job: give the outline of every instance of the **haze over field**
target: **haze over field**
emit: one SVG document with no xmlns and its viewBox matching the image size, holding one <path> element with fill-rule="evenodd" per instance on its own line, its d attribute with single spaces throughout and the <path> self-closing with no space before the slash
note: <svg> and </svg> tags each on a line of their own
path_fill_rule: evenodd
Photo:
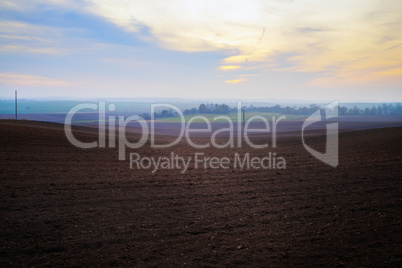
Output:
<svg viewBox="0 0 402 268">
<path fill-rule="evenodd" d="M 239 1 L 106 1 L 101 0 L 79 1 L 49 0 L 29 1 L 25 0 L 17 1 L 1 0 L 0 8 L 0 98 L 12 96 L 15 88 L 23 98 L 64 97 L 78 98 L 131 97 L 222 98 L 247 99 L 294 99 L 329 102 L 337 99 L 343 102 L 400 102 L 402 78 L 402 6 L 398 0 L 390 1 L 367 0 L 361 1 Z"/>
</svg>

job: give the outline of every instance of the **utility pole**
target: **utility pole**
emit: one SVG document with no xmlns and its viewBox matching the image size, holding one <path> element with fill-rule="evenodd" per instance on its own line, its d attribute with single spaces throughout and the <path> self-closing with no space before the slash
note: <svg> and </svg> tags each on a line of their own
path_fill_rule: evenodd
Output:
<svg viewBox="0 0 402 268">
<path fill-rule="evenodd" d="M 242 122 L 243 130 L 243 136 L 245 132 L 245 111 L 246 110 L 242 109 L 242 120 L 243 118 Z"/>
<path fill-rule="evenodd" d="M 15 120 L 18 120 L 17 107 L 17 90 L 15 90 Z"/>
</svg>

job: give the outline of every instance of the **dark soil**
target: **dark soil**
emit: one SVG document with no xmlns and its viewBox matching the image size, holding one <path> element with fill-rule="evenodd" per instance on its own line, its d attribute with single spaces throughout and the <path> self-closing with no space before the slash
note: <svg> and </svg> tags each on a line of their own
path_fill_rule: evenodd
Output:
<svg viewBox="0 0 402 268">
<path fill-rule="evenodd" d="M 193 156 L 195 152 L 203 152 L 206 156 L 231 157 L 236 153 L 263 156 L 272 151 L 286 159 L 286 170 L 270 169 L 197 169 L 193 167 L 183 174 L 178 170 L 160 170 L 154 174 L 149 170 L 129 169 L 129 161 L 118 161 L 117 149 L 106 148 L 86 149 L 76 148 L 67 141 L 62 125 L 48 123 L 0 120 L 0 185 L 1 189 L 0 266 L 75 266 L 200 267 L 353 266 L 402 267 L 402 154 L 402 128 L 384 128 L 340 133 L 339 167 L 333 168 L 317 160 L 304 149 L 299 137 L 279 138 L 277 148 L 259 149 L 244 148 L 195 150 L 184 141 L 170 149 L 153 149 L 148 144 L 139 149 L 126 149 L 144 156 L 170 155 L 171 151 L 182 156 Z M 92 141 L 97 139 L 96 131 L 79 128 L 74 132 L 81 141 Z M 325 137 L 312 135 L 307 138 L 310 146 L 324 150 Z M 196 138 L 198 143 L 204 142 L 203 138 Z"/>
</svg>

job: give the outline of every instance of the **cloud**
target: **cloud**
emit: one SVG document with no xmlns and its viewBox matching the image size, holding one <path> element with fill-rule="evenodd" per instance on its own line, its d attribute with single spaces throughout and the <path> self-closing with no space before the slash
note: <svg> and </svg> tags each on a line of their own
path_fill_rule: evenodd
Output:
<svg viewBox="0 0 402 268">
<path fill-rule="evenodd" d="M 76 29 L 33 24 L 28 15 L 26 22 L 18 21 L 22 14 L 33 14 L 39 10 L 52 11 L 57 10 L 57 14 L 74 13 L 85 14 L 118 28 L 127 36 L 142 40 L 150 51 L 173 51 L 186 52 L 179 55 L 191 55 L 188 66 L 194 55 L 218 55 L 210 64 L 215 64 L 214 68 L 202 66 L 192 73 L 198 74 L 200 69 L 228 71 L 219 73 L 219 80 L 231 84 L 242 82 L 264 81 L 260 87 L 266 89 L 266 83 L 262 78 L 279 73 L 291 80 L 301 74 L 312 79 L 301 86 L 353 85 L 374 79 L 378 81 L 397 81 L 402 59 L 402 34 L 400 30 L 402 23 L 402 7 L 399 0 L 382 1 L 378 0 L 363 0 L 359 1 L 341 0 L 335 2 L 312 0 L 295 1 L 291 2 L 279 0 L 251 0 L 247 1 L 215 0 L 196 1 L 174 0 L 159 1 L 119 0 L 112 1 L 104 0 L 44 0 L 32 1 L 24 0 L 16 1 L 0 0 L 0 9 L 22 12 L 15 20 L 8 18 L 0 19 L 0 54 L 10 54 L 25 53 L 64 56 L 74 53 L 95 53 L 119 50 L 106 56 L 99 54 L 99 58 L 108 58 L 112 64 L 129 68 L 137 67 L 148 61 L 163 62 L 173 75 L 175 68 L 168 68 L 178 63 L 175 59 L 168 58 L 167 53 L 126 62 L 118 62 L 119 58 L 124 58 L 117 46 L 109 47 L 106 43 L 110 33 L 104 34 L 104 39 L 88 38 L 85 31 L 101 31 L 98 25 L 86 26 L 84 22 L 78 20 Z M 127 54 L 141 54 L 135 49 L 126 49 Z M 214 52 L 210 54 L 195 53 L 193 52 Z M 131 43 L 124 45 L 129 48 Z M 248 79 L 241 79 L 249 75 Z"/>
<path fill-rule="evenodd" d="M 233 79 L 235 80 L 231 80 L 223 81 L 226 83 L 233 84 L 245 81 L 244 79 Z"/>
<path fill-rule="evenodd" d="M 240 2 L 226 1 L 160 1 L 150 0 L 145 3 L 142 1 L 115 1 L 91 0 L 92 5 L 87 8 L 88 11 L 103 17 L 128 31 L 137 31 L 142 27 L 147 27 L 154 37 L 160 46 L 168 49 L 192 52 L 197 51 L 211 51 L 225 49 L 237 49 L 244 46 L 251 42 L 257 42 L 264 25 L 260 24 L 258 16 L 261 15 L 258 2 L 251 1 L 246 4 Z"/>
<path fill-rule="evenodd" d="M 4 10 L 25 11 L 31 11 L 36 10 L 39 8 L 49 10 L 62 7 L 70 9 L 79 9 L 85 6 L 85 1 L 75 0 L 37 0 L 33 1 L 29 0 L 20 0 L 16 1 L 12 0 L 0 0 L 0 8 Z"/>
<path fill-rule="evenodd" d="M 396 44 L 398 45 L 394 45 L 388 48 L 384 49 L 384 51 L 391 50 L 396 48 L 400 48 L 402 45 L 402 44 Z"/>
<path fill-rule="evenodd" d="M 66 53 L 67 49 L 64 44 L 59 41 L 65 38 L 64 37 L 66 30 L 63 31 L 54 27 L 35 25 L 18 21 L 0 21 L 0 39 L 1 43 L 0 48 L 0 52 L 7 53 L 22 53 L 45 54 L 59 54 Z"/>
<path fill-rule="evenodd" d="M 309 27 L 299 27 L 301 28 L 297 28 L 297 32 L 298 31 L 301 33 L 309 33 L 320 32 L 324 31 L 324 29 Z"/>
<path fill-rule="evenodd" d="M 12 20 L 0 20 L 0 53 L 15 54 L 37 54 L 60 55 L 67 55 L 92 52 L 106 49 L 111 47 L 111 44 L 103 43 L 100 41 L 79 37 L 85 34 L 85 30 L 81 29 L 65 27 L 57 27 L 35 24 Z"/>
<path fill-rule="evenodd" d="M 240 68 L 242 66 L 236 65 L 222 65 L 224 66 L 220 66 L 220 69 L 224 71 L 231 70 L 235 70 Z"/>
<path fill-rule="evenodd" d="M 51 78 L 39 76 L 20 74 L 0 73 L 0 83 L 4 84 L 13 85 L 23 86 L 40 87 L 44 86 L 59 87 L 72 86 L 73 84 L 69 82 L 59 80 Z"/>
<path fill-rule="evenodd" d="M 248 59 L 247 55 L 237 55 L 233 56 L 227 57 L 222 61 L 225 63 L 244 63 L 248 61 Z"/>
<path fill-rule="evenodd" d="M 353 58 L 363 58 L 370 57 L 378 51 L 395 46 L 395 42 L 402 41 L 401 33 L 399 29 L 402 22 L 402 7 L 398 1 L 389 1 L 385 4 L 381 1 L 374 0 L 362 1 L 351 1 L 345 0 L 334 2 L 316 1 L 310 0 L 294 2 L 253 0 L 247 1 L 160 1 L 152 0 L 145 2 L 120 0 L 111 2 L 106 0 L 91 0 L 87 11 L 102 17 L 130 32 L 137 32 L 143 27 L 147 27 L 153 37 L 152 41 L 166 49 L 190 52 L 203 51 L 225 51 L 230 55 L 224 59 L 224 63 L 237 65 L 248 61 L 262 63 L 261 68 L 265 67 L 267 61 L 272 61 L 271 57 L 279 53 L 299 56 L 292 56 L 286 60 L 287 66 L 276 63 L 276 69 L 285 68 L 293 72 L 312 72 L 323 71 L 335 65 L 340 69 Z M 377 41 L 385 37 L 391 40 L 379 45 Z"/>
<path fill-rule="evenodd" d="M 28 46 L 16 45 L 0 45 L 0 52 L 11 53 L 15 52 L 17 53 L 21 53 L 21 52 L 25 53 L 40 54 L 48 54 L 53 55 L 60 54 L 63 53 L 59 50 L 55 48 L 50 47 L 48 48 L 40 47 L 42 48 L 36 48 Z"/>
<path fill-rule="evenodd" d="M 42 0 L 34 3 L 25 0 L 18 5 L 11 1 L 3 1 L 0 6 L 18 9 L 33 9 L 39 6 L 49 9 L 56 6 L 66 9 L 78 10 L 99 16 L 130 33 L 134 33 L 145 40 L 156 43 L 165 49 L 189 52 L 210 51 L 223 51 L 228 55 L 223 62 L 231 64 L 238 64 L 246 61 L 265 62 L 278 53 L 300 53 L 299 57 L 291 58 L 294 71 L 317 71 L 326 69 L 328 65 L 341 65 L 346 62 L 350 62 L 351 57 L 365 58 L 379 48 L 378 41 L 385 36 L 390 40 L 381 45 L 381 49 L 389 48 L 402 39 L 399 29 L 402 22 L 402 8 L 398 1 L 389 1 L 385 4 L 378 0 L 356 1 L 341 0 L 335 3 L 310 0 L 289 3 L 285 1 L 274 0 L 268 1 L 259 0 L 241 1 L 220 0 L 190 1 L 179 0 L 165 1 L 150 0 L 145 2 L 136 0 L 117 0 L 113 1 L 103 0 L 74 1 L 56 0 Z M 149 34 L 143 35 L 141 30 L 146 28 Z"/>
</svg>

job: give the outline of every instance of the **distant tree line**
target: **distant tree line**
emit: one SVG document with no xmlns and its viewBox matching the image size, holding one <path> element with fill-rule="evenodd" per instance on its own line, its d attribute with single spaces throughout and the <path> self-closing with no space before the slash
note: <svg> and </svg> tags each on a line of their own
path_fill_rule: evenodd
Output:
<svg viewBox="0 0 402 268">
<path fill-rule="evenodd" d="M 200 104 L 199 108 L 188 109 L 184 110 L 183 114 L 185 115 L 198 114 L 227 114 L 233 112 L 237 112 L 237 108 L 232 108 L 225 104 Z"/>
<path fill-rule="evenodd" d="M 174 110 L 172 109 L 164 109 L 159 112 L 155 112 L 154 115 L 154 119 L 162 118 L 177 117 L 180 115 Z M 140 116 L 146 120 L 151 120 L 151 115 L 147 113 L 139 114 L 139 116 Z"/>
<path fill-rule="evenodd" d="M 338 109 L 338 115 L 372 115 L 376 116 L 397 115 L 402 115 L 402 105 L 399 103 L 395 104 L 381 104 L 377 106 L 374 105 L 370 108 L 367 107 L 363 109 L 361 109 L 356 106 L 352 108 L 348 108 L 345 106 L 340 106 Z M 246 111 L 253 112 L 277 113 L 281 114 L 298 115 L 310 115 L 320 109 L 324 109 L 321 106 L 314 104 L 307 106 L 298 107 L 294 106 L 293 107 L 287 106 L 283 107 L 278 104 L 278 105 L 268 107 L 254 107 L 253 105 L 241 107 Z M 199 114 L 227 114 L 233 112 L 237 112 L 237 108 L 234 107 L 232 108 L 225 104 L 201 104 L 198 109 L 195 108 L 191 109 L 187 109 L 183 112 L 184 115 Z"/>
<path fill-rule="evenodd" d="M 371 108 L 366 107 L 364 110 L 360 109 L 356 106 L 352 108 L 347 109 L 346 107 L 340 107 L 339 110 L 339 114 L 342 115 L 374 115 L 378 116 L 397 115 L 402 115 L 402 104 L 398 103 L 394 105 L 392 104 L 383 104 L 376 106 L 373 105 Z"/>
<path fill-rule="evenodd" d="M 350 115 L 375 116 L 402 115 L 402 105 L 399 103 L 395 104 L 388 104 L 374 105 L 370 108 L 359 109 L 356 105 L 352 108 L 348 108 L 345 106 L 340 106 L 338 109 L 338 115 Z M 248 106 L 243 106 L 242 109 L 249 112 L 273 113 L 293 115 L 310 115 L 319 110 L 324 110 L 321 106 L 314 104 L 307 106 L 298 107 L 294 106 L 293 107 L 287 106 L 283 107 L 278 104 L 278 105 L 266 107 L 256 107 L 252 105 Z M 198 110 L 197 108 L 187 109 L 183 111 L 183 115 L 208 114 L 227 114 L 237 112 L 237 107 L 230 107 L 225 104 L 200 104 Z M 175 117 L 180 116 L 174 109 L 165 109 L 153 114 L 155 119 L 162 118 Z M 140 114 L 143 118 L 147 120 L 151 119 L 151 115 L 143 113 L 145 114 Z"/>
</svg>

